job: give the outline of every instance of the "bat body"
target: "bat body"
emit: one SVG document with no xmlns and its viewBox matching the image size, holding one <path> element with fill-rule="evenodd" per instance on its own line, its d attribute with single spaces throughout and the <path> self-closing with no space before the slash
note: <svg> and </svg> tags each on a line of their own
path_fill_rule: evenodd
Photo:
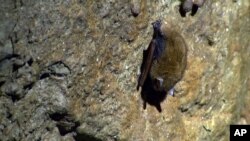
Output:
<svg viewBox="0 0 250 141">
<path fill-rule="evenodd" d="M 153 23 L 154 32 L 153 37 L 150 44 L 148 48 L 143 55 L 143 62 L 141 68 L 141 74 L 139 78 L 138 83 L 137 90 L 139 87 L 143 87 L 145 81 L 149 76 L 152 83 L 153 87 L 155 91 L 168 91 L 174 87 L 174 86 L 183 76 L 187 61 L 187 46 L 183 37 L 166 23 L 162 23 L 162 22 L 158 20 Z"/>
</svg>

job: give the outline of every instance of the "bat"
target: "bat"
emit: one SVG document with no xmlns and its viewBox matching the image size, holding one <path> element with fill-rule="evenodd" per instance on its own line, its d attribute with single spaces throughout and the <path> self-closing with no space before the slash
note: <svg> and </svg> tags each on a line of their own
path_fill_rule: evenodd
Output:
<svg viewBox="0 0 250 141">
<path fill-rule="evenodd" d="M 178 33 L 170 24 L 164 23 L 160 20 L 158 20 L 152 23 L 154 31 L 153 37 L 147 49 L 143 53 L 143 59 L 141 67 L 141 73 L 138 80 L 137 91 L 141 87 L 143 88 L 146 80 L 149 76 L 152 83 L 149 84 L 152 84 L 155 91 L 167 91 L 171 90 L 174 86 L 183 76 L 187 61 L 187 46 L 185 41 L 181 34 Z"/>
</svg>

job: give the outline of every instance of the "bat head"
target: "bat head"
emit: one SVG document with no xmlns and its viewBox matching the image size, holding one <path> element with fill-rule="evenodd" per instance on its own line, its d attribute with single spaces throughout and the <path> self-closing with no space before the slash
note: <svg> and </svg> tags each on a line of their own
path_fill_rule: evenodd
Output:
<svg viewBox="0 0 250 141">
<path fill-rule="evenodd" d="M 152 23 L 153 29 L 154 29 L 154 33 L 153 38 L 158 38 L 162 36 L 163 36 L 161 29 L 162 23 L 162 21 L 160 20 L 156 20 L 156 21 Z"/>
<path fill-rule="evenodd" d="M 168 37 L 164 34 L 164 30 L 162 30 L 163 28 L 163 24 L 161 20 L 156 20 L 156 21 L 152 23 L 152 25 L 154 30 L 153 37 L 154 42 L 155 40 L 155 45 L 156 47 L 154 51 L 154 59 L 159 59 L 162 54 L 164 51 L 166 43 L 166 38 Z"/>
</svg>

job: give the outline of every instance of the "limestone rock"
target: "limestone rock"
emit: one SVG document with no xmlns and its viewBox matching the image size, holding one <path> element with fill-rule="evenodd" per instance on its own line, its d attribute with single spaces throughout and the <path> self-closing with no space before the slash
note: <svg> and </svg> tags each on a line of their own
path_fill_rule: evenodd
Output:
<svg viewBox="0 0 250 141">
<path fill-rule="evenodd" d="M 250 37 L 250 3 L 246 0 L 207 1 L 193 14 L 187 14 L 184 18 L 179 11 L 180 0 L 164 1 L 132 1 L 136 4 L 133 10 L 136 16 L 131 13 L 131 1 L 128 0 L 121 1 L 105 0 L 97 2 L 89 0 L 63 1 L 46 1 L 42 0 L 32 1 L 5 1 L 1 0 L 0 11 L 0 107 L 0 140 L 88 140 L 229 140 L 229 125 L 238 123 L 245 124 L 250 124 L 249 98 L 250 88 L 250 45 L 249 41 Z M 187 66 L 183 78 L 175 87 L 175 97 L 168 96 L 160 103 L 163 112 L 159 113 L 155 107 L 148 105 L 144 111 L 140 92 L 135 91 L 143 54 L 143 50 L 147 48 L 153 33 L 151 23 L 158 19 L 169 21 L 178 25 L 177 31 L 184 37 L 188 47 Z"/>
</svg>

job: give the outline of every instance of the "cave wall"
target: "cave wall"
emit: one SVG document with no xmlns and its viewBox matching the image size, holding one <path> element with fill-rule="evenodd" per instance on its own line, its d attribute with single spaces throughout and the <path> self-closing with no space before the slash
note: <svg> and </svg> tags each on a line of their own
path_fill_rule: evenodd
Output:
<svg viewBox="0 0 250 141">
<path fill-rule="evenodd" d="M 229 125 L 238 123 L 243 124 L 250 124 L 250 111 L 249 107 L 250 91 L 250 41 L 250 2 L 245 0 L 207 0 L 202 7 L 195 7 L 194 11 L 188 12 L 184 16 L 180 9 L 181 1 L 177 0 L 162 1 L 138 0 L 126 0 L 122 1 L 108 0 L 99 1 L 83 0 L 70 0 L 66 1 L 50 0 L 13 0 L 7 1 L 1 0 L 0 11 L 0 111 L 0 140 L 122 140 L 229 140 Z M 174 30 L 183 36 L 188 46 L 187 66 L 182 80 L 175 85 L 175 97 L 167 96 L 160 104 L 163 112 L 158 111 L 154 105 L 148 104 L 144 111 L 140 91 L 136 90 L 137 81 L 142 60 L 143 50 L 147 48 L 154 32 L 151 23 L 159 19 L 171 24 Z"/>
</svg>

